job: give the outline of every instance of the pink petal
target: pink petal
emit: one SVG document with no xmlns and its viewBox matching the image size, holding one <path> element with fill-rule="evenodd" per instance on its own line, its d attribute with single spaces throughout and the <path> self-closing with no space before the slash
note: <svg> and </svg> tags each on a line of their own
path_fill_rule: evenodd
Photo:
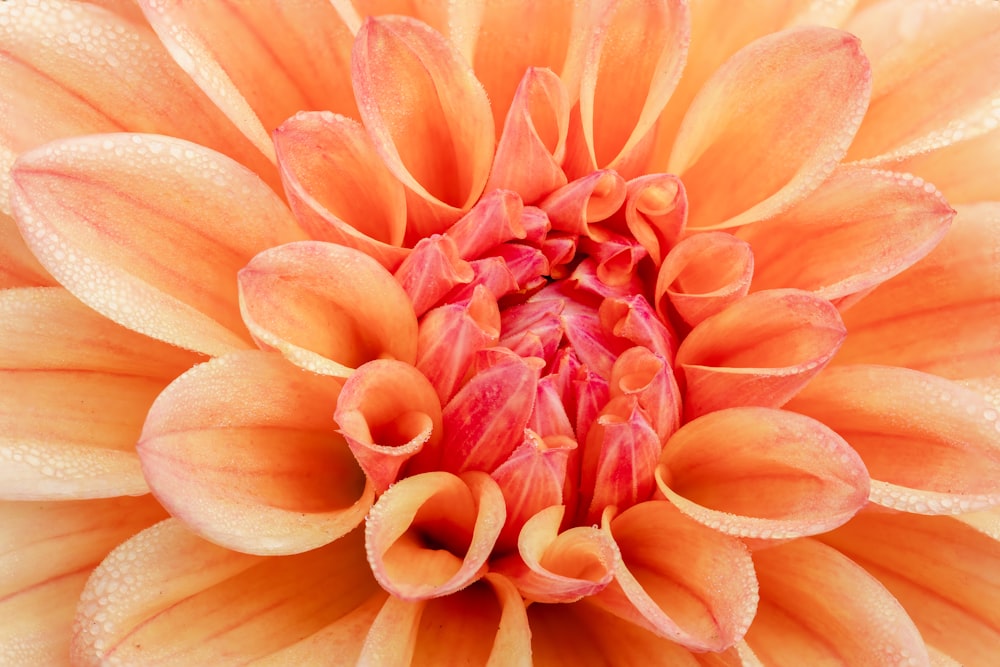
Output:
<svg viewBox="0 0 1000 667">
<path fill-rule="evenodd" d="M 232 277 L 255 253 L 272 246 L 304 237 L 283 202 L 250 171 L 220 154 L 189 142 L 157 136 L 119 134 L 83 137 L 51 144 L 22 156 L 14 170 L 15 183 L 12 201 L 21 231 L 33 252 L 60 283 L 101 314 L 131 329 L 169 343 L 213 356 L 252 345 L 240 318 L 236 286 Z"/>
<path fill-rule="evenodd" d="M 623 178 L 614 171 L 605 170 L 593 172 L 569 183 L 548 195 L 538 206 L 546 213 L 553 229 L 572 233 L 578 235 L 588 235 L 590 223 L 604 220 L 621 207 L 626 198 L 627 187 Z"/>
<path fill-rule="evenodd" d="M 449 595 L 480 579 L 487 569 L 487 562 L 505 518 L 504 500 L 499 488 L 489 476 L 481 472 L 467 472 L 460 477 L 444 472 L 431 472 L 405 478 L 394 485 L 378 499 L 366 521 L 366 542 L 368 558 L 376 578 L 385 589 L 401 600 L 420 600 Z"/>
<path fill-rule="evenodd" d="M 481 198 L 471 210 L 448 229 L 445 235 L 454 241 L 461 257 L 466 260 L 474 260 L 493 248 L 512 240 L 522 240 L 528 235 L 521 222 L 524 206 L 519 196 L 510 190 L 490 191 Z"/>
<path fill-rule="evenodd" d="M 757 615 L 747 634 L 747 642 L 765 664 L 790 667 L 831 662 L 862 665 L 928 665 L 927 651 L 920 633 L 899 603 L 877 580 L 848 558 L 815 540 L 803 539 L 753 553 L 760 588 L 760 601 Z"/>
<path fill-rule="evenodd" d="M 415 362 L 417 342 L 417 324 L 412 305 L 403 289 L 379 263 L 359 251 L 324 242 L 300 242 L 275 247 L 259 254 L 239 272 L 238 280 L 241 309 L 248 329 L 263 346 L 276 349 L 297 365 L 314 372 L 346 378 L 353 368 L 376 358 L 393 358 L 409 363 Z"/>
<path fill-rule="evenodd" d="M 360 524 L 374 499 L 374 492 L 330 419 L 341 384 L 337 379 L 302 372 L 278 356 L 253 350 L 212 360 L 189 371 L 165 389 L 150 409 L 138 448 L 144 474 L 158 500 L 190 529 L 217 544 L 248 553 L 269 554 L 297 553 L 328 544 Z"/>
<path fill-rule="evenodd" d="M 625 221 L 629 230 L 637 241 L 645 247 L 655 265 L 659 266 L 669 249 L 676 244 L 686 224 L 687 216 L 687 206 L 686 195 L 682 181 L 675 176 L 668 174 L 649 174 L 627 181 L 627 196 L 624 208 Z"/>
<path fill-rule="evenodd" d="M 747 46 L 725 63 L 703 87 L 685 115 L 671 154 L 668 171 L 678 175 L 684 182 L 689 204 L 689 227 L 697 229 L 731 228 L 775 215 L 805 197 L 830 174 L 858 127 L 869 97 L 870 69 L 856 37 L 837 30 L 812 26 L 766 36 Z"/>
<path fill-rule="evenodd" d="M 696 326 L 678 349 L 676 363 L 683 370 L 686 413 L 689 419 L 721 408 L 748 405 L 779 407 L 793 396 L 830 361 L 846 336 L 846 331 L 835 308 L 827 301 L 798 290 L 770 290 L 749 295 Z"/>
<path fill-rule="evenodd" d="M 598 312 L 602 325 L 616 336 L 648 349 L 669 362 L 673 362 L 678 344 L 677 337 L 673 330 L 660 319 L 643 296 L 636 295 L 622 298 L 616 297 L 605 299 L 601 304 Z"/>
<path fill-rule="evenodd" d="M 403 287 L 412 305 L 412 309 L 418 317 L 439 303 L 454 287 L 470 283 L 475 275 L 470 265 L 459 256 L 459 249 L 450 236 L 436 234 L 420 240 L 394 273 L 395 280 Z"/>
<path fill-rule="evenodd" d="M 1000 504 L 1000 423 L 997 410 L 982 394 L 936 376 L 906 369 L 880 366 L 851 365 L 827 369 L 788 404 L 788 408 L 820 420 L 841 435 L 861 455 L 873 480 L 871 500 L 878 504 L 906 511 L 930 514 L 963 512 Z"/>
<path fill-rule="evenodd" d="M 662 444 L 677 428 L 681 422 L 681 402 L 679 390 L 670 367 L 665 359 L 644 347 L 636 347 L 628 349 L 616 360 L 612 370 L 609 386 L 611 400 L 623 396 L 634 398 L 637 405 L 656 433 L 658 439 Z"/>
<path fill-rule="evenodd" d="M 785 539 L 824 532 L 843 524 L 868 502 L 869 478 L 863 461 L 841 437 L 818 421 L 787 411 L 752 407 L 718 410 L 684 425 L 665 445 L 658 470 L 658 487 L 682 512 L 716 530 L 739 537 L 761 539 Z"/>
</svg>

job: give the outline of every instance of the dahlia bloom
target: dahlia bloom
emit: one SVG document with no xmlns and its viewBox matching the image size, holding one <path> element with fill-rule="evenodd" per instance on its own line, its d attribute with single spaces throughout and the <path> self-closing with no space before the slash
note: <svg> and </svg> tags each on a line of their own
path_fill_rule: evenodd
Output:
<svg viewBox="0 0 1000 667">
<path fill-rule="evenodd" d="M 310 0 L 243 2 L 8 0 L 0 4 L 0 462 L 0 660 L 3 664 L 728 665 L 991 665 L 1000 653 L 1000 112 L 1000 4 L 991 1 L 601 0 L 438 2 Z"/>
</svg>

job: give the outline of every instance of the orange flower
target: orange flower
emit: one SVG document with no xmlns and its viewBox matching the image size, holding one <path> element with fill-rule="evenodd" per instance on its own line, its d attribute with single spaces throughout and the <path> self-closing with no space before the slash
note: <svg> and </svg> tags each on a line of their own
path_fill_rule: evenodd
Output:
<svg viewBox="0 0 1000 667">
<path fill-rule="evenodd" d="M 15 664 L 748 664 L 989 664 L 1000 651 L 1000 195 L 1000 5 L 919 0 L 739 3 L 674 0 L 429 3 L 306 0 L 266 3 L 8 1 L 0 4 L 0 288 L 0 517 L 0 662 Z"/>
</svg>

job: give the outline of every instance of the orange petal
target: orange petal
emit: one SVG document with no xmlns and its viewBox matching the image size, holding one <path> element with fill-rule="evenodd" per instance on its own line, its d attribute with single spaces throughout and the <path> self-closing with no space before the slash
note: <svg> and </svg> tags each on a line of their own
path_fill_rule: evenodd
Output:
<svg viewBox="0 0 1000 667">
<path fill-rule="evenodd" d="M 1000 171 L 1000 129 L 995 129 L 972 140 L 955 142 L 939 149 L 911 156 L 891 164 L 892 170 L 912 173 L 937 187 L 952 205 L 988 201 L 1000 201 L 1000 181 L 993 176 Z"/>
<path fill-rule="evenodd" d="M 628 181 L 624 213 L 627 226 L 634 238 L 642 244 L 649 254 L 655 265 L 659 266 L 667 252 L 676 244 L 686 224 L 687 216 L 686 194 L 681 180 L 671 174 L 648 174 Z"/>
<path fill-rule="evenodd" d="M 633 397 L 657 435 L 658 440 L 662 443 L 674 432 L 681 423 L 679 390 L 668 362 L 660 355 L 655 354 L 645 347 L 637 346 L 622 353 L 614 363 L 609 384 L 611 400 L 621 396 Z"/>
<path fill-rule="evenodd" d="M 900 604 L 878 581 L 847 557 L 813 539 L 802 539 L 753 553 L 760 588 L 760 601 L 757 615 L 747 634 L 747 642 L 764 664 L 785 667 L 831 663 L 888 667 L 901 664 L 927 665 L 929 659 L 921 635 Z"/>
<path fill-rule="evenodd" d="M 165 517 L 165 513 L 149 495 L 139 498 L 123 498 L 45 503 L 0 502 L 0 522 L 4 527 L 0 545 L 0 659 L 4 664 L 64 664 L 68 655 L 73 619 L 80 594 L 91 571 L 111 549 L 136 532 Z"/>
<path fill-rule="evenodd" d="M 348 377 L 353 368 L 376 358 L 395 358 L 410 364 L 416 360 L 417 324 L 408 296 L 387 270 L 363 252 L 329 243 L 309 241 L 275 247 L 259 254 L 239 272 L 238 281 L 241 310 L 248 329 L 262 346 L 276 349 L 293 363 L 313 372 L 340 377 Z"/>
<path fill-rule="evenodd" d="M 620 208 L 624 202 L 627 194 L 627 187 L 623 178 L 614 171 L 600 169 L 571 182 L 548 195 L 538 206 L 546 213 L 553 229 L 579 235 L 588 235 L 590 223 L 605 220 Z"/>
<path fill-rule="evenodd" d="M 606 298 L 601 304 L 598 311 L 602 326 L 616 336 L 627 340 L 646 349 L 671 364 L 674 359 L 678 343 L 676 335 L 671 327 L 659 318 L 644 296 L 634 295 L 627 297 L 618 297 Z"/>
<path fill-rule="evenodd" d="M 869 476 L 861 459 L 842 438 L 818 421 L 788 411 L 749 407 L 718 410 L 686 424 L 666 443 L 657 472 L 658 489 L 684 513 L 718 531 L 739 537 L 761 539 L 783 539 L 825 532 L 848 521 L 868 500 Z"/>
<path fill-rule="evenodd" d="M 262 153 L 274 160 L 270 132 L 299 110 L 325 110 L 356 116 L 356 110 L 349 79 L 352 35 L 330 3 L 323 0 L 302 0 L 288 4 L 254 3 L 187 3 L 180 0 L 142 0 L 141 5 L 148 20 L 176 61 Z"/>
<path fill-rule="evenodd" d="M 403 188 L 382 162 L 363 127 L 356 121 L 327 112 L 300 112 L 275 129 L 274 140 L 279 168 L 291 207 L 303 228 L 313 239 L 339 243 L 365 252 L 392 271 L 407 253 L 401 248 L 406 226 L 406 202 Z"/>
<path fill-rule="evenodd" d="M 614 581 L 602 592 L 590 600 L 627 621 L 696 651 L 722 651 L 740 640 L 753 618 L 757 602 L 757 585 L 750 556 L 745 546 L 736 539 L 717 532 L 688 519 L 669 503 L 662 501 L 651 501 L 634 506 L 612 520 L 605 514 L 602 528 L 612 535 L 620 550 L 622 560 L 616 565 Z"/>
<path fill-rule="evenodd" d="M 854 365 L 829 368 L 813 380 L 787 407 L 820 420 L 841 435 L 861 456 L 873 479 L 871 497 L 873 502 L 905 511 L 929 514 L 959 513 L 1000 504 L 1000 421 L 997 410 L 982 394 L 933 375 L 895 367 Z"/>
<path fill-rule="evenodd" d="M 997 272 L 997 258 L 1000 254 L 1000 203 L 961 207 L 950 230 L 941 243 L 919 263 L 887 282 L 845 313 L 844 318 L 850 334 L 836 359 L 836 363 L 874 363 L 907 367 L 952 378 L 1000 375 L 1000 277 Z"/>
<path fill-rule="evenodd" d="M 468 472 L 459 477 L 446 472 L 430 472 L 406 478 L 398 482 L 378 499 L 366 521 L 366 541 L 368 558 L 376 578 L 385 589 L 401 600 L 420 600 L 449 595 L 480 579 L 487 569 L 487 562 L 505 518 L 504 498 L 499 488 L 489 476 L 481 472 Z"/>
<path fill-rule="evenodd" d="M 792 397 L 833 357 L 847 333 L 836 310 L 828 301 L 797 290 L 770 290 L 749 295 L 695 327 L 679 348 L 676 359 L 686 382 L 684 403 L 688 419 L 725 407 L 745 405 L 779 407 Z"/>
<path fill-rule="evenodd" d="M 216 359 L 190 370 L 165 389 L 150 409 L 138 448 L 146 478 L 158 499 L 191 530 L 218 544 L 247 553 L 270 554 L 298 553 L 327 544 L 359 525 L 374 500 L 374 493 L 331 420 L 341 383 L 337 379 L 302 372 L 276 355 L 250 350 Z"/>
<path fill-rule="evenodd" d="M 436 305 L 456 287 L 469 284 L 475 276 L 472 266 L 460 257 L 458 247 L 452 238 L 445 235 L 436 234 L 419 240 L 412 251 L 392 275 L 405 291 L 416 315 L 420 317 L 428 310 Z"/>
<path fill-rule="evenodd" d="M 928 644 L 948 654 L 964 665 L 988 665 L 995 661 L 1000 640 L 1000 542 L 952 517 L 931 517 L 908 514 L 864 512 L 840 529 L 823 536 L 823 540 L 861 565 L 879 580 L 905 608 Z"/>
<path fill-rule="evenodd" d="M 868 99 L 870 80 L 868 63 L 856 38 L 841 31 L 814 26 L 782 32 L 759 39 L 737 53 L 705 84 L 688 110 L 674 143 L 667 171 L 678 175 L 684 182 L 690 207 L 688 226 L 697 229 L 731 228 L 775 215 L 805 197 L 830 174 L 859 125 Z"/>
<path fill-rule="evenodd" d="M 898 274 L 921 259 L 939 243 L 949 228 L 954 212 L 933 186 L 906 174 L 847 167 L 838 169 L 817 191 L 778 217 L 742 228 L 737 235 L 752 246 L 756 265 L 752 286 L 753 290 L 787 287 L 809 290 L 826 299 L 835 300 L 865 291 Z"/>
<path fill-rule="evenodd" d="M 210 543 L 188 532 L 173 518 L 156 525 L 124 543 L 107 557 L 88 582 L 77 613 L 72 650 L 73 663 L 88 666 L 120 662 L 124 664 L 223 664 L 238 656 L 240 660 L 268 659 L 313 634 L 325 635 L 324 658 L 336 664 L 353 664 L 362 640 L 355 616 L 367 612 L 372 597 L 382 597 L 365 561 L 362 531 L 356 531 L 323 548 L 295 556 L 265 558 L 233 552 Z M 338 625 L 343 627 L 337 642 L 332 639 Z"/>
<path fill-rule="evenodd" d="M 433 211 L 430 219 L 410 221 L 417 224 L 412 237 L 419 238 L 442 230 L 457 217 L 455 212 L 469 209 L 483 191 L 493 158 L 494 128 L 492 115 L 486 94 L 468 67 L 445 39 L 422 23 L 406 17 L 395 16 L 366 20 L 356 38 L 353 60 L 353 81 L 361 116 L 377 150 L 392 173 Z"/>
<path fill-rule="evenodd" d="M 14 219 L 5 213 L 0 212 L 0 289 L 16 287 L 53 286 L 58 284 L 37 260 L 28 248 L 23 239 Z"/>
<path fill-rule="evenodd" d="M 33 252 L 60 283 L 101 314 L 137 332 L 212 356 L 252 346 L 239 315 L 234 273 L 256 253 L 268 247 L 304 237 L 283 202 L 250 171 L 222 155 L 195 144 L 160 136 L 120 134 L 84 137 L 51 144 L 21 156 L 13 172 L 15 183 L 12 200 L 21 230 Z"/>
</svg>

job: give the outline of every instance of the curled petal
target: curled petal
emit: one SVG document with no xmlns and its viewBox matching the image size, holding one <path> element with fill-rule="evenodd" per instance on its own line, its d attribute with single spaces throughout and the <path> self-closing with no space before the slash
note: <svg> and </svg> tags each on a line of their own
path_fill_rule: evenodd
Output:
<svg viewBox="0 0 1000 667">
<path fill-rule="evenodd" d="M 473 471 L 459 477 L 446 472 L 431 472 L 405 478 L 394 485 L 378 499 L 366 522 L 366 548 L 373 572 L 383 588 L 402 600 L 421 600 L 449 595 L 480 579 L 487 569 L 486 565 L 506 516 L 503 496 L 497 484 L 485 473 Z"/>
<path fill-rule="evenodd" d="M 477 288 L 483 289 L 495 300 L 519 290 L 518 283 L 503 257 L 493 256 L 488 256 L 469 262 L 473 275 L 471 282 L 459 284 L 443 297 L 442 301 L 449 304 L 471 300 Z"/>
<path fill-rule="evenodd" d="M 754 562 L 760 587 L 760 601 L 757 615 L 745 639 L 764 664 L 789 667 L 830 661 L 888 667 L 901 664 L 927 665 L 929 658 L 921 634 L 900 603 L 873 577 L 853 561 L 829 547 L 812 539 L 802 539 L 754 552 Z"/>
<path fill-rule="evenodd" d="M 645 247 L 655 265 L 659 266 L 667 252 L 676 244 L 686 226 L 687 214 L 687 199 L 682 181 L 674 175 L 666 174 L 649 174 L 627 181 L 627 196 L 624 208 L 625 221 L 634 238 Z"/>
<path fill-rule="evenodd" d="M 731 57 L 702 88 L 685 115 L 672 150 L 667 171 L 683 179 L 689 204 L 688 228 L 698 229 L 731 228 L 775 215 L 806 196 L 828 176 L 844 153 L 864 114 L 870 87 L 870 69 L 857 38 L 839 30 L 812 26 L 775 33 L 755 41 Z"/>
<path fill-rule="evenodd" d="M 707 232 L 690 236 L 673 247 L 666 256 L 658 274 L 655 290 L 655 302 L 660 316 L 666 319 L 669 313 L 668 304 L 690 326 L 694 326 L 740 299 L 748 293 L 754 271 L 755 257 L 750 245 L 725 232 Z"/>
<path fill-rule="evenodd" d="M 296 553 L 322 546 L 349 532 L 362 521 L 375 495 L 330 418 L 341 383 L 336 379 L 302 372 L 277 355 L 250 351 L 219 358 L 194 368 L 166 388 L 150 409 L 138 448 L 145 475 L 156 497 L 191 530 L 215 543 L 247 553 L 270 554 Z"/>
<path fill-rule="evenodd" d="M 820 420 L 841 435 L 861 456 L 873 479 L 871 500 L 876 503 L 904 511 L 928 514 L 944 514 L 971 511 L 1000 503 L 1000 420 L 997 409 L 980 393 L 939 377 L 907 369 L 877 366 L 853 365 L 827 369 L 789 403 L 788 408 Z"/>
<path fill-rule="evenodd" d="M 523 203 L 516 193 L 508 190 L 494 190 L 483 196 L 470 211 L 449 228 L 445 235 L 455 242 L 458 254 L 463 260 L 475 260 L 487 251 L 508 241 L 525 239 L 527 233 L 522 224 Z"/>
<path fill-rule="evenodd" d="M 345 383 L 337 401 L 334 417 L 352 452 L 377 493 L 382 493 L 396 480 L 402 466 L 425 446 L 433 447 L 440 441 L 442 433 L 440 403 L 433 386 L 414 366 L 393 360 L 376 360 L 362 365 Z"/>
<path fill-rule="evenodd" d="M 624 179 L 614 171 L 600 169 L 571 182 L 548 195 L 538 206 L 547 214 L 552 229 L 586 236 L 589 232 L 590 223 L 605 219 L 618 210 L 625 200 L 627 189 Z"/>
<path fill-rule="evenodd" d="M 749 295 L 704 321 L 690 333 L 679 348 L 676 361 L 683 372 L 685 383 L 685 410 L 689 419 L 721 408 L 745 405 L 781 407 L 829 362 L 846 336 L 844 326 L 835 308 L 827 301 L 798 290 L 770 290 Z"/>
<path fill-rule="evenodd" d="M 420 316 L 435 305 L 455 287 L 469 283 L 475 276 L 471 266 L 460 257 L 457 245 L 449 236 L 435 234 L 429 237 L 421 239 L 395 272 L 394 277 L 406 292 L 416 315 Z"/>
<path fill-rule="evenodd" d="M 237 290 L 232 277 L 257 251 L 305 237 L 282 201 L 249 170 L 219 153 L 184 141 L 151 135 L 117 134 L 82 137 L 51 144 L 21 156 L 14 170 L 13 204 L 23 236 L 45 267 L 77 297 L 108 318 L 148 336 L 205 354 L 216 355 L 252 346 L 239 315 Z"/>
<path fill-rule="evenodd" d="M 761 539 L 785 539 L 829 531 L 847 521 L 868 501 L 869 476 L 861 459 L 841 437 L 818 421 L 788 411 L 749 407 L 715 411 L 686 424 L 671 437 L 663 450 L 657 477 L 659 489 L 684 513 L 716 530 L 739 537 Z"/>
<path fill-rule="evenodd" d="M 605 299 L 599 308 L 598 314 L 604 327 L 616 336 L 646 348 L 670 363 L 674 359 L 678 343 L 677 338 L 672 329 L 661 320 L 653 310 L 646 298 L 640 295 L 624 297 L 613 297 Z"/>
<path fill-rule="evenodd" d="M 612 400 L 620 396 L 633 397 L 656 434 L 662 444 L 677 428 L 681 422 L 681 404 L 680 393 L 670 367 L 663 358 L 644 347 L 634 347 L 626 351 L 616 360 L 612 370 L 609 386 Z"/>
<path fill-rule="evenodd" d="M 329 243 L 308 241 L 279 246 L 258 254 L 238 274 L 240 306 L 247 327 L 262 346 L 276 349 L 293 363 L 309 371 L 346 378 L 353 368 L 376 358 L 393 358 L 409 363 L 416 361 L 417 323 L 409 297 L 390 274 L 374 260 L 361 252 Z"/>
</svg>

